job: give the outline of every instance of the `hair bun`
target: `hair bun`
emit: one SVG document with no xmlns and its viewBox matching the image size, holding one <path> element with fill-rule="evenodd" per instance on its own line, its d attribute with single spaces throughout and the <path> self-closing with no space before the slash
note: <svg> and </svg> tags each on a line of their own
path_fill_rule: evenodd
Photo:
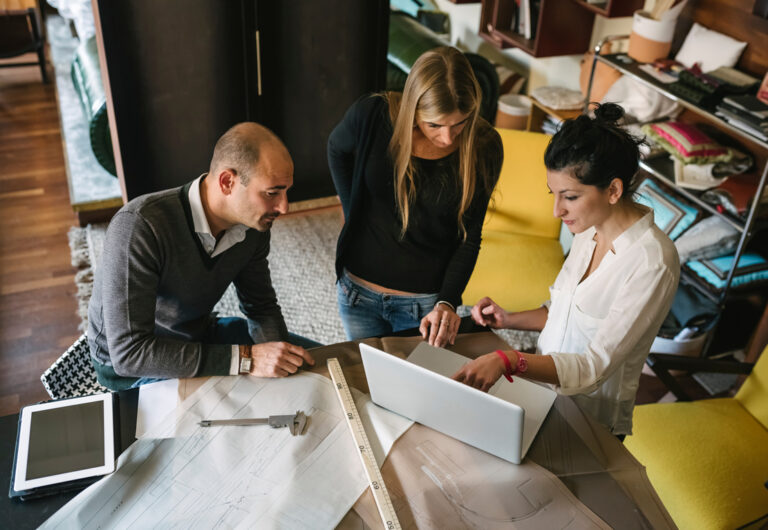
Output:
<svg viewBox="0 0 768 530">
<path fill-rule="evenodd" d="M 604 103 L 598 105 L 594 111 L 596 120 L 600 122 L 615 124 L 623 117 L 625 113 L 622 107 L 614 103 Z"/>
</svg>

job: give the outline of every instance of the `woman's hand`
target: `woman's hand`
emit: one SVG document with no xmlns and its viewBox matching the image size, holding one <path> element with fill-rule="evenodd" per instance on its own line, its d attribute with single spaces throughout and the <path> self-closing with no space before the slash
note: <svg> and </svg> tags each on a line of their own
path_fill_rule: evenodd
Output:
<svg viewBox="0 0 768 530">
<path fill-rule="evenodd" d="M 466 364 L 452 376 L 453 379 L 486 392 L 490 389 L 503 374 L 505 370 L 504 364 L 501 358 L 494 352 L 484 355 Z"/>
<path fill-rule="evenodd" d="M 485 297 L 478 302 L 471 310 L 471 315 L 474 321 L 479 325 L 496 329 L 508 327 L 507 322 L 507 312 L 499 306 L 489 297 Z"/>
<path fill-rule="evenodd" d="M 419 329 L 423 338 L 431 345 L 439 347 L 443 347 L 447 344 L 454 344 L 455 338 L 458 332 L 461 319 L 454 310 L 445 304 L 438 303 L 429 314 L 426 315 L 421 321 Z"/>
</svg>

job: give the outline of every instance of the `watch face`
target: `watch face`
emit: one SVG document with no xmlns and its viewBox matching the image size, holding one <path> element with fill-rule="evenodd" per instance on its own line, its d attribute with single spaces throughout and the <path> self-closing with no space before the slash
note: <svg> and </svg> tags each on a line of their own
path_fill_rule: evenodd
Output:
<svg viewBox="0 0 768 530">
<path fill-rule="evenodd" d="M 241 357 L 240 362 L 240 366 L 239 371 L 241 374 L 244 373 L 250 373 L 252 363 L 252 359 L 249 357 Z"/>
</svg>

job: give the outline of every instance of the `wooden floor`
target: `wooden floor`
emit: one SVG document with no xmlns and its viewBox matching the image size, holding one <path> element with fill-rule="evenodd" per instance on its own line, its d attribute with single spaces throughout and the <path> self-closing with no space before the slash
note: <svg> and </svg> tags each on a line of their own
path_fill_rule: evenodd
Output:
<svg viewBox="0 0 768 530">
<path fill-rule="evenodd" d="M 0 69 L 0 415 L 17 412 L 21 406 L 49 398 L 39 379 L 41 373 L 79 336 L 75 297 L 74 270 L 70 262 L 67 232 L 77 222 L 69 201 L 58 115 L 53 84 L 42 85 L 37 67 Z"/>
</svg>

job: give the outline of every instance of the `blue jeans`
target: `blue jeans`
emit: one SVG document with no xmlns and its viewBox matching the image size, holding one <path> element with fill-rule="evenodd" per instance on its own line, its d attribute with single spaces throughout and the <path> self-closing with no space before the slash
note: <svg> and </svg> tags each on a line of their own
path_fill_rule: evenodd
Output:
<svg viewBox="0 0 768 530">
<path fill-rule="evenodd" d="M 225 317 L 217 319 L 215 323 L 206 333 L 199 342 L 206 344 L 233 344 L 248 345 L 255 344 L 248 331 L 247 321 L 240 317 Z M 289 332 L 289 337 L 287 342 L 306 348 L 313 348 L 323 345 L 310 339 Z M 135 388 L 139 386 L 165 380 L 161 378 L 142 377 L 132 384 L 130 388 Z"/>
<path fill-rule="evenodd" d="M 438 294 L 398 295 L 378 293 L 353 281 L 345 270 L 337 283 L 337 297 L 340 315 L 348 340 L 371 337 L 386 336 L 399 331 L 419 326 L 422 318 L 431 311 L 438 300 Z"/>
</svg>

